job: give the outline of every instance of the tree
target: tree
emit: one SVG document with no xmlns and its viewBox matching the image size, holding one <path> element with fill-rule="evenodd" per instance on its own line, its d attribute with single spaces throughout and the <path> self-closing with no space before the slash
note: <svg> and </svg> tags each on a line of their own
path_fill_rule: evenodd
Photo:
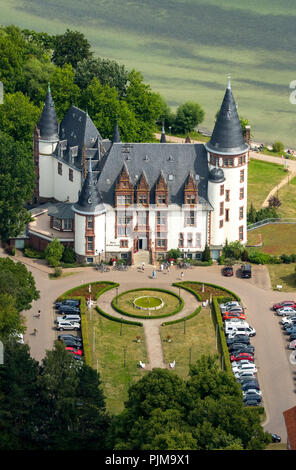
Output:
<svg viewBox="0 0 296 470">
<path fill-rule="evenodd" d="M 76 67 L 75 72 L 75 82 L 81 90 L 85 90 L 90 84 L 93 78 L 97 78 L 102 86 L 108 84 L 111 88 L 115 87 L 120 98 L 124 96 L 126 89 L 128 77 L 128 72 L 123 65 L 118 64 L 116 61 L 108 59 L 96 58 L 90 57 L 79 62 Z"/>
<path fill-rule="evenodd" d="M 55 67 L 53 72 L 50 77 L 50 81 L 52 96 L 55 104 L 55 108 L 57 115 L 58 119 L 61 121 L 68 110 L 72 105 L 78 105 L 81 92 L 78 86 L 74 82 L 75 72 L 70 64 L 66 64 L 61 67 Z"/>
<path fill-rule="evenodd" d="M 0 131 L 0 239 L 7 240 L 11 237 L 19 235 L 24 228 L 26 223 L 31 219 L 31 215 L 24 207 L 24 203 L 32 198 L 35 182 L 35 175 L 31 145 L 27 147 L 24 143 L 15 141 L 12 137 Z"/>
<path fill-rule="evenodd" d="M 54 39 L 54 49 L 52 59 L 54 63 L 58 66 L 62 67 L 66 64 L 71 64 L 75 68 L 79 62 L 92 56 L 91 47 L 85 36 L 81 33 L 77 31 L 72 31 L 67 29 L 65 33 L 61 35 L 56 35 Z"/>
<path fill-rule="evenodd" d="M 247 214 L 247 222 L 250 223 L 255 223 L 257 221 L 257 217 L 256 210 L 253 205 L 253 203 L 251 203 L 249 210 Z"/>
<path fill-rule="evenodd" d="M 76 261 L 76 257 L 74 249 L 69 245 L 65 246 L 62 257 L 62 261 L 65 263 L 73 263 Z"/>
<path fill-rule="evenodd" d="M 24 56 L 24 51 L 21 45 L 16 42 L 14 43 L 13 39 L 8 36 L 5 31 L 4 34 L 0 34 L 0 79 L 3 83 L 5 91 L 12 93 L 16 91 L 23 81 L 23 72 L 22 67 L 25 59 Z"/>
<path fill-rule="evenodd" d="M 28 97 L 19 91 L 15 93 L 6 93 L 4 101 L 0 108 L 0 131 L 10 135 L 14 139 L 17 141 L 24 142 L 31 147 L 32 143 L 32 136 L 34 128 L 39 119 L 41 113 L 40 109 L 33 104 Z"/>
<path fill-rule="evenodd" d="M 196 126 L 200 124 L 203 120 L 205 114 L 199 103 L 187 102 L 178 107 L 174 124 L 174 128 L 177 132 L 184 133 L 190 132 L 194 130 Z"/>
<path fill-rule="evenodd" d="M 24 310 L 29 310 L 31 307 L 31 301 L 39 299 L 39 292 L 36 288 L 34 277 L 22 262 L 15 262 L 8 258 L 0 258 L 0 294 L 11 296 L 14 300 L 14 305 L 17 311 L 20 312 Z M 6 298 L 8 305 L 10 299 Z"/>
<path fill-rule="evenodd" d="M 58 239 L 59 238 L 54 238 L 47 246 L 45 250 L 45 259 L 47 260 L 48 264 L 54 267 L 58 266 L 62 257 L 64 249 L 63 245 L 62 245 Z"/>
<path fill-rule="evenodd" d="M 283 153 L 284 151 L 284 144 L 281 142 L 277 141 L 273 143 L 272 147 L 272 151 L 275 152 L 279 152 Z"/>
<path fill-rule="evenodd" d="M 204 251 L 202 253 L 202 261 L 207 261 L 207 262 L 211 260 L 211 255 L 209 246 L 206 243 Z"/>
<path fill-rule="evenodd" d="M 15 299 L 11 295 L 5 294 L 0 294 L 0 336 L 1 340 L 7 339 L 12 336 L 16 333 L 24 333 L 25 329 L 24 324 L 24 317 L 20 316 L 18 311 L 15 306 Z"/>
<path fill-rule="evenodd" d="M 28 345 L 19 344 L 11 339 L 4 341 L 4 364 L 0 368 L 0 397 L 1 401 L 0 412 L 0 450 L 30 450 L 34 447 L 32 443 L 32 437 L 35 428 L 34 423 L 34 419 L 38 397 L 38 390 L 37 379 L 39 371 L 39 363 L 30 357 Z"/>
<path fill-rule="evenodd" d="M 281 202 L 277 196 L 270 196 L 270 198 L 268 200 L 268 204 L 269 208 L 276 208 L 281 206 Z"/>
</svg>

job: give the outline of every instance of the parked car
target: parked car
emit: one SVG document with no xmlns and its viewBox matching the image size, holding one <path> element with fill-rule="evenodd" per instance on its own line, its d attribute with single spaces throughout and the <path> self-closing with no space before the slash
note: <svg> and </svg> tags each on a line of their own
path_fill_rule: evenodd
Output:
<svg viewBox="0 0 296 470">
<path fill-rule="evenodd" d="M 62 342 L 68 347 L 72 347 L 80 349 L 82 348 L 82 343 L 69 338 L 65 338 L 60 340 Z"/>
<path fill-rule="evenodd" d="M 220 304 L 220 309 L 221 313 L 223 313 L 227 311 L 227 309 L 228 309 L 234 306 L 240 306 L 240 303 L 237 301 L 231 301 L 224 303 Z"/>
<path fill-rule="evenodd" d="M 80 314 L 80 308 L 68 305 L 63 305 L 58 309 L 58 313 L 69 314 Z"/>
<path fill-rule="evenodd" d="M 296 349 L 296 340 L 292 340 L 289 344 L 288 348 L 291 349 Z"/>
<path fill-rule="evenodd" d="M 244 405 L 247 406 L 258 406 L 260 405 L 260 401 L 258 401 L 258 400 L 247 397 L 247 398 L 248 399 L 244 400 Z"/>
<path fill-rule="evenodd" d="M 57 317 L 56 322 L 60 322 L 64 320 L 69 321 L 80 323 L 81 322 L 81 318 L 80 315 L 79 315 L 65 314 L 67 315 L 59 316 Z"/>
<path fill-rule="evenodd" d="M 243 397 L 243 401 L 246 403 L 247 401 L 249 404 L 250 400 L 252 403 L 253 401 L 259 403 L 263 402 L 262 401 L 262 397 L 257 394 L 248 394 L 248 396 Z"/>
<path fill-rule="evenodd" d="M 239 343 L 250 344 L 250 340 L 248 335 L 246 334 L 237 334 L 232 338 L 228 338 L 226 339 L 227 345 L 230 345 L 234 343 Z"/>
<path fill-rule="evenodd" d="M 256 379 L 255 372 L 248 370 L 250 371 L 246 371 L 244 370 L 236 374 L 236 378 L 239 383 L 242 383 L 246 378 L 251 379 Z"/>
<path fill-rule="evenodd" d="M 65 350 L 76 355 L 82 356 L 83 355 L 83 351 L 79 349 L 75 349 L 74 347 L 68 347 L 64 348 L 67 349 Z"/>
<path fill-rule="evenodd" d="M 243 397 L 250 396 L 252 394 L 259 395 L 257 396 L 262 396 L 262 393 L 260 389 L 255 388 L 251 389 L 243 390 Z"/>
<path fill-rule="evenodd" d="M 246 334 L 250 337 L 252 337 L 256 335 L 256 331 L 253 327 L 249 326 L 247 327 L 241 327 L 235 328 L 231 331 L 229 332 L 228 337 L 229 338 L 235 337 L 236 335 L 241 334 Z"/>
<path fill-rule="evenodd" d="M 271 436 L 273 444 L 274 443 L 276 442 L 277 443 L 281 442 L 281 436 L 277 434 L 273 433 Z"/>
<path fill-rule="evenodd" d="M 246 364 L 242 364 L 240 367 L 239 364 L 235 367 L 232 367 L 232 371 L 236 377 L 239 377 L 241 372 L 248 371 L 253 373 L 257 373 L 257 369 L 254 363 L 250 363 Z"/>
<path fill-rule="evenodd" d="M 70 306 L 79 308 L 80 303 L 79 300 L 75 299 L 64 299 L 66 300 L 56 302 L 55 305 L 56 309 L 60 309 L 62 305 L 63 306 Z"/>
<path fill-rule="evenodd" d="M 241 266 L 241 277 L 244 278 L 250 278 L 252 277 L 252 273 L 251 266 L 250 264 L 245 264 Z"/>
<path fill-rule="evenodd" d="M 296 323 L 296 316 L 292 315 L 293 316 L 284 316 L 281 320 L 281 324 L 284 325 L 288 324 L 292 324 Z"/>
<path fill-rule="evenodd" d="M 81 344 L 82 344 L 83 341 L 81 337 L 73 335 L 74 334 L 60 334 L 62 335 L 58 335 L 58 340 L 60 340 L 69 339 Z"/>
<path fill-rule="evenodd" d="M 294 308 L 290 307 L 283 307 L 281 308 L 276 310 L 276 314 L 280 316 L 291 315 L 289 316 L 295 315 L 296 311 Z"/>
<path fill-rule="evenodd" d="M 294 301 L 290 300 L 288 301 L 283 301 L 279 303 L 274 304 L 273 306 L 273 310 L 277 310 L 282 308 L 285 307 L 291 307 L 296 309 L 296 303 Z"/>
<path fill-rule="evenodd" d="M 244 367 L 242 366 L 248 365 L 252 365 L 250 366 L 255 367 L 254 361 L 250 361 L 246 359 L 244 359 L 242 360 L 237 362 L 237 361 L 232 362 L 231 364 L 232 370 L 235 369 L 240 369 Z"/>
<path fill-rule="evenodd" d="M 241 343 L 233 343 L 227 346 L 230 354 L 236 354 L 242 352 L 247 353 L 254 354 L 255 348 L 255 347 L 249 344 Z"/>
<path fill-rule="evenodd" d="M 253 389 L 260 390 L 260 388 L 259 384 L 257 380 L 249 380 L 246 382 L 243 381 L 241 384 L 242 391 L 247 391 L 245 390 Z"/>
<path fill-rule="evenodd" d="M 283 329 L 284 334 L 288 335 L 288 334 L 290 335 L 294 333 L 296 333 L 296 325 L 292 326 L 294 325 L 287 325 L 289 326 L 285 326 L 287 327 Z"/>
<path fill-rule="evenodd" d="M 222 273 L 223 275 L 228 277 L 233 276 L 233 267 L 231 266 L 226 266 L 222 269 Z"/>
<path fill-rule="evenodd" d="M 290 342 L 294 341 L 295 339 L 296 341 L 296 333 L 294 332 L 295 333 L 291 333 L 289 337 Z"/>
<path fill-rule="evenodd" d="M 56 325 L 57 330 L 61 331 L 66 330 L 72 330 L 76 331 L 80 330 L 80 323 L 77 323 L 69 321 L 64 320 L 62 321 L 57 323 L 57 327 Z"/>
<path fill-rule="evenodd" d="M 230 357 L 230 361 L 233 362 L 238 362 L 242 360 L 247 360 L 253 362 L 254 362 L 254 358 L 251 354 L 247 353 L 239 353 L 236 355 L 237 354 L 232 354 Z"/>
<path fill-rule="evenodd" d="M 230 319 L 237 318 L 241 320 L 246 320 L 246 317 L 244 313 L 242 312 L 229 312 L 231 313 L 225 312 L 222 317 L 223 321 L 226 320 Z"/>
</svg>

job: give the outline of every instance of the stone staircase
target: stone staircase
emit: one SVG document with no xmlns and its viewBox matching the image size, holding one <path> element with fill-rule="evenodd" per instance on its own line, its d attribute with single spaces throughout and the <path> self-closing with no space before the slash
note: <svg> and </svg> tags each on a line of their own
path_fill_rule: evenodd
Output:
<svg viewBox="0 0 296 470">
<path fill-rule="evenodd" d="M 147 266 L 151 264 L 150 256 L 150 252 L 147 250 L 139 250 L 138 252 L 134 253 L 134 266 L 137 267 L 142 267 L 142 264 L 144 261 L 145 265 L 146 266 Z"/>
</svg>

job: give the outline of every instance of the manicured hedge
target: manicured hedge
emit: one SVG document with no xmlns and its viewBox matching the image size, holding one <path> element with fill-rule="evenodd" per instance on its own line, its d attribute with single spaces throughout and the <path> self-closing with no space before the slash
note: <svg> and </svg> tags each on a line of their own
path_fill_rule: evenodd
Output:
<svg viewBox="0 0 296 470">
<path fill-rule="evenodd" d="M 115 317 L 103 311 L 100 307 L 96 306 L 96 310 L 97 310 L 99 314 L 108 319 L 112 321 L 113 321 L 130 325 L 134 325 L 143 327 L 143 324 L 140 322 L 127 320 L 122 318 Z"/>
<path fill-rule="evenodd" d="M 193 284 L 197 284 L 201 285 L 204 284 L 205 286 L 209 286 L 224 291 L 229 294 L 233 296 L 237 301 L 240 301 L 241 300 L 238 295 L 228 289 L 225 288 L 221 286 L 209 283 L 197 281 L 187 281 Z M 186 289 L 190 291 L 195 294 L 196 294 L 196 292 L 186 286 L 185 282 L 188 282 L 186 281 L 183 282 L 185 283 L 181 282 L 177 283 L 173 283 L 174 286 L 188 288 Z M 202 298 L 198 299 L 201 300 L 201 299 Z"/>
<path fill-rule="evenodd" d="M 95 298 L 96 301 L 98 297 L 108 290 L 119 286 L 119 284 L 111 281 L 95 281 L 97 282 L 86 283 L 75 287 L 65 292 L 65 293 L 58 297 L 57 301 L 63 300 L 71 295 L 76 290 L 82 288 L 87 287 L 90 285 L 96 285 L 101 283 L 108 284 L 110 285 L 99 291 Z"/>
<path fill-rule="evenodd" d="M 157 319 L 172 316 L 178 313 L 182 310 L 184 306 L 184 302 L 183 299 L 173 292 L 165 289 L 155 288 L 135 288 L 137 289 L 133 289 L 123 292 L 116 297 L 112 300 L 112 305 L 115 310 L 124 315 L 135 318 L 148 319 Z M 132 314 L 128 312 L 125 311 L 116 305 L 116 300 L 127 293 L 137 291 L 142 291 L 144 290 L 162 292 L 172 295 L 177 298 L 181 300 L 181 302 L 179 306 L 173 312 L 166 314 L 154 316 L 144 315 L 139 316 L 141 315 Z"/>
<path fill-rule="evenodd" d="M 223 354 L 224 360 L 224 364 L 225 370 L 232 373 L 231 363 L 230 360 L 229 356 L 229 352 L 223 327 L 222 315 L 221 314 L 220 307 L 218 301 L 218 299 L 215 295 L 212 300 L 212 309 L 215 317 L 216 323 L 218 326 L 219 339 L 220 341 L 221 353 Z"/>
</svg>

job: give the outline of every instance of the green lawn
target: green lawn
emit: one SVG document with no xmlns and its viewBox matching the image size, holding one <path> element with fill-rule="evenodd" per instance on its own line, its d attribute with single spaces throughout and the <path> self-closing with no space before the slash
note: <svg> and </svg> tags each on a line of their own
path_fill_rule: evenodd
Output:
<svg viewBox="0 0 296 470">
<path fill-rule="evenodd" d="M 278 192 L 278 196 L 281 202 L 281 206 L 278 209 L 278 213 L 279 217 L 286 218 L 296 218 L 296 178 L 293 178 L 289 183 L 280 188 Z"/>
<path fill-rule="evenodd" d="M 145 371 L 139 368 L 139 361 L 147 362 L 147 356 L 143 328 L 138 326 L 123 324 L 106 319 L 93 309 L 91 313 L 88 311 L 88 331 L 91 350 L 92 362 L 93 368 L 98 370 L 102 383 L 104 394 L 106 398 L 106 406 L 109 411 L 116 414 L 122 411 L 124 406 L 124 402 L 128 397 L 128 388 L 134 383 L 142 377 Z M 141 341 L 137 342 L 136 337 L 141 336 Z"/>
<path fill-rule="evenodd" d="M 140 291 L 135 291 L 127 292 L 117 297 L 117 306 L 124 311 L 131 314 L 139 317 L 143 316 L 151 315 L 151 317 L 156 317 L 160 315 L 165 315 L 173 312 L 177 310 L 179 306 L 179 298 L 168 293 L 144 289 Z M 156 299 L 160 299 L 165 303 L 160 309 L 148 311 L 139 309 L 134 306 L 133 303 L 137 298 L 147 296 L 152 300 L 153 296 Z M 139 303 L 139 301 L 136 302 Z"/>
<path fill-rule="evenodd" d="M 260 209 L 269 192 L 287 176 L 287 173 L 284 169 L 283 165 L 266 162 L 259 160 L 251 159 L 248 170 L 248 209 L 253 202 L 254 207 L 258 210 Z"/>
<path fill-rule="evenodd" d="M 296 263 L 290 263 L 292 264 L 267 265 L 270 277 L 272 289 L 277 290 L 276 285 L 282 285 L 281 291 L 288 292 L 295 291 L 296 287 L 296 276 L 295 269 Z"/>
<path fill-rule="evenodd" d="M 258 243 L 259 239 L 258 235 L 261 234 L 262 236 L 263 245 L 262 248 L 255 248 L 261 251 L 274 255 L 278 256 L 282 254 L 287 254 L 287 255 L 296 253 L 296 224 L 269 224 L 248 232 L 248 244 L 253 245 Z"/>
<path fill-rule="evenodd" d="M 186 323 L 182 322 L 161 327 L 161 336 L 164 354 L 165 362 L 170 363 L 176 360 L 176 363 L 174 371 L 183 378 L 188 377 L 189 365 L 194 363 L 203 355 L 217 354 L 216 345 L 215 331 L 209 308 L 203 308 L 196 316 L 186 321 Z M 171 336 L 171 340 L 169 343 L 166 337 Z"/>
</svg>

